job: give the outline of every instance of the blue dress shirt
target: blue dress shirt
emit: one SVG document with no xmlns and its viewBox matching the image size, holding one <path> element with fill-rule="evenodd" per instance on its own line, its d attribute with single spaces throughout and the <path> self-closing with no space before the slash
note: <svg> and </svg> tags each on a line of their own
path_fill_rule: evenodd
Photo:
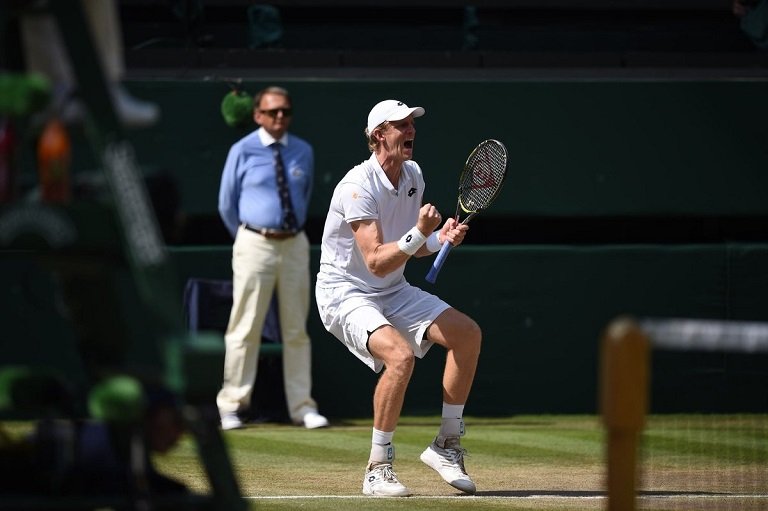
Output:
<svg viewBox="0 0 768 511">
<path fill-rule="evenodd" d="M 313 185 L 314 167 L 314 156 L 312 146 L 304 140 L 291 134 L 286 134 L 279 140 L 275 140 L 262 127 L 240 139 L 231 147 L 223 170 L 219 193 L 218 207 L 219 213 L 228 231 L 234 237 L 240 224 L 246 223 L 252 227 L 281 230 L 283 213 L 276 182 L 273 154 L 270 145 L 275 142 L 281 143 L 281 154 L 284 164 L 292 202 L 298 225 L 302 228 L 306 222 L 308 207 Z"/>
</svg>

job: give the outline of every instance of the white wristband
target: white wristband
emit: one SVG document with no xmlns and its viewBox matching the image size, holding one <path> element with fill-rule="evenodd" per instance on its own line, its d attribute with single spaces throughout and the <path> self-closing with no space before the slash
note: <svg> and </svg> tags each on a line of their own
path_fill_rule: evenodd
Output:
<svg viewBox="0 0 768 511">
<path fill-rule="evenodd" d="M 438 235 L 440 231 L 435 231 L 426 239 L 426 248 L 431 252 L 437 252 L 442 248 L 442 244 L 439 239 Z"/>
<path fill-rule="evenodd" d="M 414 227 L 401 237 L 401 238 L 398 242 L 398 246 L 401 251 L 409 255 L 414 255 L 425 242 L 427 238 L 417 227 Z"/>
</svg>

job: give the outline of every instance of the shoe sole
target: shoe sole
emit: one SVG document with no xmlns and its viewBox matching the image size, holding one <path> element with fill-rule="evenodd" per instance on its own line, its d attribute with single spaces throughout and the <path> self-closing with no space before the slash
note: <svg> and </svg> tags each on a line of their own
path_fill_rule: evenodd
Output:
<svg viewBox="0 0 768 511">
<path fill-rule="evenodd" d="M 370 492 L 363 489 L 363 494 L 367 496 L 382 497 L 407 497 L 412 495 L 413 494 L 409 491 L 407 489 L 405 493 L 397 494 L 387 494 Z"/>
<path fill-rule="evenodd" d="M 329 427 L 329 423 L 330 422 L 326 421 L 322 423 L 306 424 L 305 422 L 304 427 L 307 429 L 317 429 Z"/>
</svg>

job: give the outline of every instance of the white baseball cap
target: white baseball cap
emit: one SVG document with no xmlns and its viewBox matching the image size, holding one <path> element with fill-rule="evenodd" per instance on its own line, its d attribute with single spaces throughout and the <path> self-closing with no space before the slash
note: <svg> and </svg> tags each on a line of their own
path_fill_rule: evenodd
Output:
<svg viewBox="0 0 768 511">
<path fill-rule="evenodd" d="M 401 101 L 393 100 L 385 100 L 376 104 L 371 110 L 368 116 L 367 133 L 369 134 L 379 125 L 386 121 L 396 121 L 404 119 L 413 113 L 413 117 L 419 117 L 425 114 L 424 108 L 420 107 L 410 107 Z"/>
</svg>

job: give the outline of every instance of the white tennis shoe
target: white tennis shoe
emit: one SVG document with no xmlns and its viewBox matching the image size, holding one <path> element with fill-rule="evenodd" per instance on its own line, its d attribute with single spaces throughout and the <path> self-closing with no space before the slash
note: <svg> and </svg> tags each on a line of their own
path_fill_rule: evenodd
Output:
<svg viewBox="0 0 768 511">
<path fill-rule="evenodd" d="M 466 493 L 473 494 L 476 492 L 476 486 L 467 473 L 464 466 L 464 457 L 466 450 L 460 447 L 460 442 L 459 437 L 450 437 L 445 439 L 443 447 L 439 446 L 437 438 L 431 443 L 421 455 L 420 458 L 425 464 L 437 471 L 444 480 L 453 487 Z"/>
<path fill-rule="evenodd" d="M 243 428 L 244 426 L 243 422 L 235 412 L 228 412 L 221 415 L 221 430 L 230 430 Z"/>
<path fill-rule="evenodd" d="M 324 428 L 329 426 L 329 422 L 327 418 L 323 416 L 316 412 L 309 412 L 304 415 L 301 424 L 303 424 L 305 428 L 310 429 Z"/>
<path fill-rule="evenodd" d="M 392 467 L 392 463 L 382 463 L 374 465 L 369 463 L 364 476 L 362 491 L 364 495 L 395 497 L 404 497 L 412 494 L 407 487 L 400 483 Z"/>
</svg>

